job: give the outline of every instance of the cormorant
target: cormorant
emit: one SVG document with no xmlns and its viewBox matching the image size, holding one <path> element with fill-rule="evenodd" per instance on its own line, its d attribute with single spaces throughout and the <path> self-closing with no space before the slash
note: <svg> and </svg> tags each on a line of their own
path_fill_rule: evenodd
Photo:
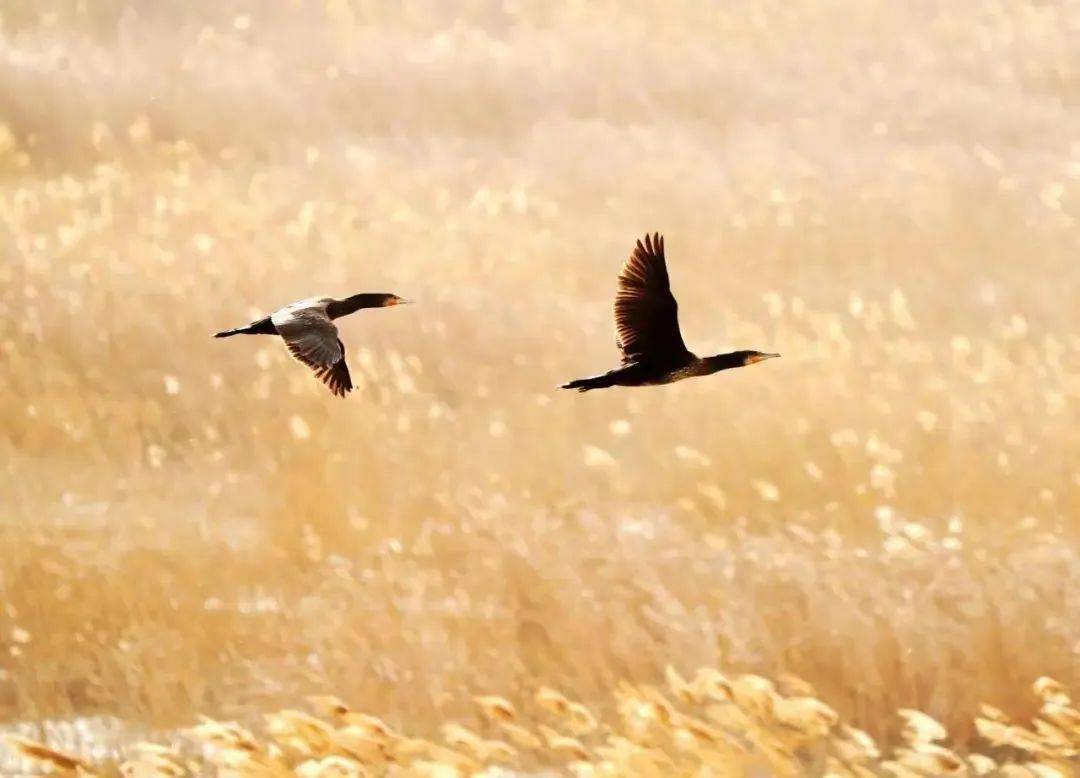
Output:
<svg viewBox="0 0 1080 778">
<path fill-rule="evenodd" d="M 345 349 L 333 320 L 352 313 L 359 309 L 391 306 L 410 302 L 396 295 L 387 293 L 360 293 L 340 300 L 328 297 L 312 297 L 288 305 L 248 325 L 216 333 L 214 337 L 221 338 L 241 334 L 256 334 L 279 335 L 294 358 L 311 368 L 335 396 L 343 396 L 353 388 L 346 360 Z"/>
<path fill-rule="evenodd" d="M 663 237 L 657 234 L 637 242 L 634 250 L 621 269 L 614 306 L 617 343 L 622 355 L 622 367 L 603 374 L 571 381 L 561 387 L 580 391 L 615 386 L 637 386 L 666 384 L 692 377 L 706 375 L 723 370 L 748 365 L 781 355 L 747 350 L 701 358 L 690 352 L 685 346 L 678 324 L 676 300 L 671 292 L 665 258 Z"/>
</svg>

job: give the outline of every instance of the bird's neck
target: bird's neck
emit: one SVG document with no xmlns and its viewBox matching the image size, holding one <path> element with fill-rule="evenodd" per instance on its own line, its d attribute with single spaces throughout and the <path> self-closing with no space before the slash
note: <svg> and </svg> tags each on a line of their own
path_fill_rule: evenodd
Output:
<svg viewBox="0 0 1080 778">
<path fill-rule="evenodd" d="M 332 319 L 342 317 L 364 308 L 382 307 L 389 296 L 384 293 L 361 293 L 339 300 L 334 300 L 327 305 L 327 315 Z"/>
<path fill-rule="evenodd" d="M 724 370 L 743 366 L 744 363 L 742 357 L 737 353 L 729 353 L 705 357 L 702 361 L 707 366 L 709 374 Z"/>
</svg>

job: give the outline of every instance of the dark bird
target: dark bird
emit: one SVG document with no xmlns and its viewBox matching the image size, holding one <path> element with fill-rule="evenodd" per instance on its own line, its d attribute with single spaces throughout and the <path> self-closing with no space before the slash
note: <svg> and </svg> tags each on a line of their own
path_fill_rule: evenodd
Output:
<svg viewBox="0 0 1080 778">
<path fill-rule="evenodd" d="M 634 250 L 623 266 L 619 275 L 614 310 L 617 344 L 622 354 L 622 366 L 605 374 L 574 380 L 560 387 L 580 391 L 617 386 L 638 386 L 668 384 L 687 378 L 711 374 L 723 370 L 748 365 L 781 355 L 747 350 L 700 358 L 686 348 L 679 328 L 677 303 L 671 292 L 665 258 L 663 237 L 656 234 L 637 242 Z"/>
<path fill-rule="evenodd" d="M 222 338 L 242 334 L 279 335 L 293 357 L 313 370 L 316 376 L 324 382 L 333 394 L 342 397 L 353 388 L 346 360 L 345 348 L 338 335 L 338 329 L 332 321 L 363 308 L 375 308 L 399 305 L 409 301 L 390 293 L 361 293 L 340 300 L 328 297 L 312 297 L 288 305 L 248 325 L 216 333 L 213 337 Z"/>
</svg>

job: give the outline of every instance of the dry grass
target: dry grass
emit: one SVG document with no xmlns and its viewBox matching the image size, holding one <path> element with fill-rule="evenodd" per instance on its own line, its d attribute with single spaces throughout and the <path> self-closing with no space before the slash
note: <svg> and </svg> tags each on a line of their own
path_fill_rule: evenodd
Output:
<svg viewBox="0 0 1080 778">
<path fill-rule="evenodd" d="M 919 709 L 943 721 L 963 751 L 983 702 L 1026 720 L 1039 707 L 1026 689 L 1043 674 L 1076 687 L 1080 597 L 1080 283 L 1076 267 L 1080 189 L 1080 13 L 1069 3 L 840 4 L 818 0 L 659 7 L 646 3 L 474 2 L 452 12 L 441 3 L 297 5 L 24 1 L 0 9 L 0 216 L 5 234 L 0 283 L 0 713 L 11 723 L 100 714 L 154 729 L 188 725 L 199 713 L 245 722 L 316 692 L 334 693 L 421 737 L 467 714 L 471 695 L 497 693 L 520 705 L 538 685 L 554 685 L 613 723 L 617 683 L 657 684 L 666 665 L 805 677 L 843 718 L 886 744 L 900 743 L 895 710 Z M 554 384 L 614 364 L 610 304 L 617 267 L 638 234 L 664 231 L 688 343 L 704 354 L 738 346 L 782 352 L 783 360 L 657 390 L 557 393 Z M 359 314 L 342 324 L 359 393 L 337 401 L 269 339 L 211 340 L 208 334 L 304 294 L 397 291 L 420 305 Z"/>
<path fill-rule="evenodd" d="M 152 778 L 216 775 L 226 778 L 364 778 L 368 776 L 429 776 L 433 778 L 564 774 L 582 778 L 597 776 L 675 776 L 818 775 L 847 778 L 998 775 L 1019 778 L 1066 778 L 1072 774 L 1080 742 L 1080 714 L 1062 685 L 1046 676 L 1035 681 L 1034 692 L 1043 705 L 1030 725 L 1014 722 L 998 708 L 984 704 L 974 724 L 991 751 L 962 754 L 951 748 L 949 732 L 931 716 L 909 708 L 898 711 L 903 727 L 898 745 L 883 749 L 869 733 L 842 722 L 836 711 L 816 697 L 813 685 L 788 673 L 777 683 L 752 673 L 730 678 L 716 669 L 702 668 L 690 681 L 668 666 L 666 690 L 623 683 L 613 692 L 616 711 L 609 722 L 598 719 L 588 707 L 547 686 L 538 689 L 522 712 L 508 699 L 490 695 L 473 698 L 477 709 L 468 726 L 446 721 L 437 738 L 423 739 L 400 733 L 380 718 L 354 710 L 333 695 L 308 699 L 318 716 L 291 707 L 266 716 L 258 736 L 240 724 L 206 718 L 169 744 L 139 742 L 124 748 L 126 754 L 98 766 L 26 738 L 9 737 L 8 744 L 25 766 L 40 765 L 68 775 Z"/>
</svg>

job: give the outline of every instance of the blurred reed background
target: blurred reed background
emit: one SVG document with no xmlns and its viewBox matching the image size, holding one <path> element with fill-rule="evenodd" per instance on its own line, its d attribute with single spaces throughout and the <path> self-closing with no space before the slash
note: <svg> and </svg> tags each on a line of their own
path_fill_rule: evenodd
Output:
<svg viewBox="0 0 1080 778">
<path fill-rule="evenodd" d="M 826 0 L 664 4 L 641 2 L 185 2 L 10 0 L 0 10 L 0 650 L 0 713 L 7 723 L 99 714 L 161 728 L 191 723 L 198 712 L 243 719 L 326 690 L 419 732 L 471 709 L 470 694 L 496 692 L 515 700 L 547 682 L 603 711 L 618 680 L 648 683 L 704 665 L 804 677 L 849 721 L 887 739 L 903 706 L 941 717 L 963 743 L 980 701 L 1021 716 L 1032 711 L 1029 683 L 1044 673 L 1074 687 L 1080 646 L 1080 324 L 1077 216 L 1080 192 L 1080 8 L 1059 2 L 845 3 Z M 741 347 L 782 352 L 783 360 L 670 387 L 571 395 L 555 385 L 616 364 L 610 305 L 618 266 L 644 231 L 663 231 L 687 343 L 700 354 Z M 418 305 L 359 314 L 341 323 L 358 392 L 338 401 L 270 339 L 212 340 L 208 335 L 305 295 L 392 290 Z"/>
</svg>

